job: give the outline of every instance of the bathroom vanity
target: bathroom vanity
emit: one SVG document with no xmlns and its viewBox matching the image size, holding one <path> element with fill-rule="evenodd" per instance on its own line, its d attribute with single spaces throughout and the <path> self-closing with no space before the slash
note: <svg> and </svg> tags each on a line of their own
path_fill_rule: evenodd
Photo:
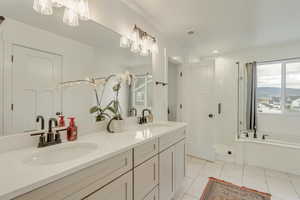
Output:
<svg viewBox="0 0 300 200">
<path fill-rule="evenodd" d="M 146 200 L 167 200 L 172 198 L 180 188 L 185 176 L 186 162 L 186 145 L 185 141 L 186 133 L 186 124 L 182 123 L 168 122 L 162 122 L 137 127 L 119 134 L 95 133 L 85 135 L 75 142 L 56 145 L 57 146 L 40 149 L 35 147 L 8 152 L 0 155 L 0 162 L 5 164 L 1 168 L 0 180 L 8 180 L 5 184 L 1 181 L 0 188 L 0 199 L 33 200 L 43 199 L 44 200 L 58 200 L 62 199 L 73 200 L 87 199 L 88 200 Z M 80 153 L 82 148 L 86 152 L 72 157 L 72 152 L 76 153 Z M 66 160 L 62 159 L 65 156 L 69 156 Z M 49 157 L 42 156 L 48 153 Z M 56 158 L 53 153 L 58 153 Z"/>
</svg>

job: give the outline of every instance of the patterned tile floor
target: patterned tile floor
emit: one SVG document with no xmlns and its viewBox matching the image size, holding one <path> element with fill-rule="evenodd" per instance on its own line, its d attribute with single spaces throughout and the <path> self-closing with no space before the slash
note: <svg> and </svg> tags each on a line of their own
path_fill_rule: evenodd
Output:
<svg viewBox="0 0 300 200">
<path fill-rule="evenodd" d="M 251 166 L 245 166 L 222 162 L 218 161 L 213 163 L 203 160 L 192 157 L 188 157 L 187 172 L 187 176 L 183 185 L 181 193 L 174 200 L 199 200 L 202 193 L 207 183 L 209 177 L 213 177 L 221 179 L 241 186 L 245 186 L 254 189 L 264 192 L 272 193 L 272 200 L 300 200 L 300 176 L 289 174 L 267 169 Z"/>
</svg>

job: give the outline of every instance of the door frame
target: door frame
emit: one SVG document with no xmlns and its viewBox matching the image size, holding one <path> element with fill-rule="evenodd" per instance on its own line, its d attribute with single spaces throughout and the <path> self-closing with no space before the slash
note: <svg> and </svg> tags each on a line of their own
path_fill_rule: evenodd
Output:
<svg viewBox="0 0 300 200">
<path fill-rule="evenodd" d="M 45 50 L 44 50 L 37 48 L 31 47 L 13 42 L 8 40 L 3 39 L 4 46 L 3 49 L 4 53 L 3 78 L 3 87 L 4 85 L 3 94 L 3 132 L 4 136 L 8 135 L 8 130 L 12 127 L 13 115 L 11 108 L 11 106 L 13 103 L 13 94 L 12 90 L 13 86 L 13 57 L 12 57 L 14 53 L 13 51 L 14 47 L 18 47 L 25 48 L 31 50 L 53 55 L 60 57 L 60 80 L 63 81 L 63 55 Z M 60 110 L 63 111 L 63 93 L 61 89 L 60 92 Z"/>
</svg>

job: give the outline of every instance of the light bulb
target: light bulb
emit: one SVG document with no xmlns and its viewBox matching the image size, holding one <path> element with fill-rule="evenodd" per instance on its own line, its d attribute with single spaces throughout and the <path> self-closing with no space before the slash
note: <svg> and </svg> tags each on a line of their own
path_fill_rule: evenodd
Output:
<svg viewBox="0 0 300 200">
<path fill-rule="evenodd" d="M 159 48 L 157 42 L 158 41 L 153 41 L 152 47 L 151 51 L 153 51 L 151 52 L 155 54 L 159 53 Z"/>
<path fill-rule="evenodd" d="M 90 19 L 90 15 L 89 8 L 88 0 L 79 0 L 78 3 L 77 7 L 78 13 L 80 17 L 81 20 L 88 20 Z"/>
<path fill-rule="evenodd" d="M 54 7 L 56 7 L 60 8 L 64 6 L 64 1 L 62 0 L 52 0 L 52 3 Z"/>
<path fill-rule="evenodd" d="M 148 43 L 148 39 L 147 35 L 144 35 L 141 42 L 141 50 L 140 55 L 143 56 L 148 56 L 149 54 Z"/>
<path fill-rule="evenodd" d="M 134 53 L 139 53 L 140 51 L 140 34 L 139 30 L 135 27 L 132 34 L 132 42 L 133 40 L 131 47 L 131 51 Z"/>
<path fill-rule="evenodd" d="M 39 13 L 43 15 L 51 15 L 53 14 L 52 1 L 50 0 L 34 0 L 33 7 L 34 10 Z"/>
<path fill-rule="evenodd" d="M 130 45 L 130 43 L 129 39 L 125 36 L 121 36 L 120 41 L 120 47 L 123 48 L 128 48 Z"/>
<path fill-rule="evenodd" d="M 71 26 L 78 26 L 79 24 L 79 18 L 78 13 L 74 10 L 70 8 L 67 8 L 66 6 L 63 18 L 63 22 L 68 25 Z"/>
</svg>

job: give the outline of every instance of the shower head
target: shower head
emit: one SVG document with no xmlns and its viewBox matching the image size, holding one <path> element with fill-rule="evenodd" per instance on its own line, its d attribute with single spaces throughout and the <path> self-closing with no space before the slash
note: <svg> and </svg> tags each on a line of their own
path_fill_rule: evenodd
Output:
<svg viewBox="0 0 300 200">
<path fill-rule="evenodd" d="M 3 22 L 4 20 L 5 22 L 5 17 L 1 16 L 0 17 L 0 26 Z"/>
</svg>

